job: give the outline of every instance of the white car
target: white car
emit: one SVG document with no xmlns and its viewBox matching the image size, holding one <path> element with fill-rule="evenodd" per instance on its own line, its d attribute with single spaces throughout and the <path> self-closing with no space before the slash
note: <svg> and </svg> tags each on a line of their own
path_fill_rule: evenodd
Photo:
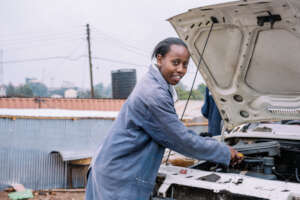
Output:
<svg viewBox="0 0 300 200">
<path fill-rule="evenodd" d="M 192 9 L 185 13 L 173 17 L 169 19 L 178 34 L 187 44 L 193 60 L 197 66 L 200 62 L 199 70 L 211 92 L 219 109 L 224 122 L 223 140 L 233 146 L 245 155 L 244 161 L 237 166 L 228 168 L 202 160 L 197 164 L 188 168 L 164 165 L 160 168 L 153 199 L 197 200 L 204 199 L 300 199 L 300 77 L 300 0 L 243 0 L 228 3 Z"/>
</svg>

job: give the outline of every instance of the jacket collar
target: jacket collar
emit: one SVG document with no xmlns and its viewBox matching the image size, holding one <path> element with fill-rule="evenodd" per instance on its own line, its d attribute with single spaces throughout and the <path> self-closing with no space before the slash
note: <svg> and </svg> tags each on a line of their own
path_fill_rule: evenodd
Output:
<svg viewBox="0 0 300 200">
<path fill-rule="evenodd" d="M 174 102 L 176 102 L 178 98 L 176 91 L 174 87 L 174 86 L 171 85 L 167 83 L 167 82 L 164 78 L 159 70 L 155 64 L 151 64 L 149 68 L 149 72 L 156 81 L 158 81 L 161 86 L 165 89 L 169 91 Z"/>
<path fill-rule="evenodd" d="M 152 75 L 152 76 L 164 89 L 169 90 L 169 85 L 162 75 L 159 70 L 154 68 L 155 66 L 150 65 L 149 70 L 150 75 Z"/>
</svg>

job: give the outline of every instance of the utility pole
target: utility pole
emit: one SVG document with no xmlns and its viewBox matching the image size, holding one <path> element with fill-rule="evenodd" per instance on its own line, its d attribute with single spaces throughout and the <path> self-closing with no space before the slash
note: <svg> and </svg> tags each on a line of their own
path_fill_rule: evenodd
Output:
<svg viewBox="0 0 300 200">
<path fill-rule="evenodd" d="M 91 52 L 90 37 L 90 31 L 89 24 L 86 24 L 87 36 L 88 47 L 89 63 L 90 73 L 90 77 L 91 93 L 91 98 L 94 98 L 94 94 L 93 79 L 92 65 Z"/>
</svg>

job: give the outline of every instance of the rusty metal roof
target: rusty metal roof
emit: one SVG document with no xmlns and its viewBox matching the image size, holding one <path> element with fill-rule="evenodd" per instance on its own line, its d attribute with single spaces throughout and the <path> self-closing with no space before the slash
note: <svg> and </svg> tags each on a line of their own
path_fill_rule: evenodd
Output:
<svg viewBox="0 0 300 200">
<path fill-rule="evenodd" d="M 85 110 L 108 111 L 119 111 L 126 99 L 70 99 L 60 98 L 62 99 L 46 98 L 0 98 L 0 108 L 26 109 L 56 109 L 79 110 Z"/>
</svg>

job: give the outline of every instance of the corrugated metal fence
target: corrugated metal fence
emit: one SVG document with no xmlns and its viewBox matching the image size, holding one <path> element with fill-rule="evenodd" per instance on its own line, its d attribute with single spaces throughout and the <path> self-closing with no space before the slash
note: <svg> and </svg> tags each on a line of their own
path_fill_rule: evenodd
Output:
<svg viewBox="0 0 300 200">
<path fill-rule="evenodd" d="M 3 187 L 9 185 L 13 184 L 20 183 L 24 184 L 27 188 L 38 189 L 61 188 L 66 188 L 66 163 L 63 163 L 61 159 L 58 154 L 49 154 L 48 152 L 44 152 L 35 150 L 7 149 L 0 148 L 0 166 L 1 170 L 0 175 L 0 182 Z"/>
<path fill-rule="evenodd" d="M 103 141 L 112 123 L 112 120 L 82 119 L 77 120 L 49 119 L 17 119 L 15 120 L 0 118 L 0 190 L 12 184 L 17 183 L 23 184 L 26 188 L 37 189 L 67 188 L 67 162 L 63 162 L 59 154 L 49 154 L 53 150 L 63 150 L 79 152 L 82 151 L 88 151 L 95 152 L 97 148 Z M 77 169 L 72 171 L 73 179 L 73 187 L 84 187 L 84 173 Z"/>
</svg>

